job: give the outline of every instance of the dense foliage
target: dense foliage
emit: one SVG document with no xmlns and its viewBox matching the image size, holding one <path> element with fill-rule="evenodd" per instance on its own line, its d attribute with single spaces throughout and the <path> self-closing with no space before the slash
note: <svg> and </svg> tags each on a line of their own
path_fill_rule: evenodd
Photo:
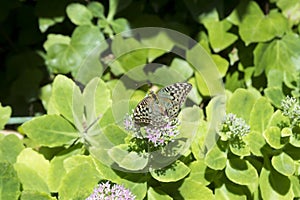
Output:
<svg viewBox="0 0 300 200">
<path fill-rule="evenodd" d="M 115 0 L 100 2 L 96 1 L 26 0 L 11 0 L 0 3 L 0 47 L 1 63 L 0 126 L 2 130 L 0 136 L 0 199 L 84 199 L 99 195 L 105 190 L 108 196 L 117 193 L 140 199 L 300 199 L 300 11 L 300 0 L 287 0 L 241 1 L 235 0 L 153 1 Z M 141 137 L 137 137 L 124 126 L 124 120 L 149 91 L 176 82 L 189 82 L 193 86 L 173 128 L 166 129 L 166 133 L 175 135 L 161 146 L 150 144 Z"/>
</svg>

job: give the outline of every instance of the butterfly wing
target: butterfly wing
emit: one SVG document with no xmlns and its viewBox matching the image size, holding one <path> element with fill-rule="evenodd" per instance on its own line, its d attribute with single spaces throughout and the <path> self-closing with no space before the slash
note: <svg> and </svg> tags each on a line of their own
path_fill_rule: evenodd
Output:
<svg viewBox="0 0 300 200">
<path fill-rule="evenodd" d="M 167 112 L 168 117 L 172 119 L 173 118 L 177 116 L 182 105 L 186 99 L 188 94 L 192 88 L 192 85 L 188 83 L 175 83 L 166 87 L 165 87 L 158 91 L 157 96 L 160 104 L 162 104 L 165 108 Z"/>
<path fill-rule="evenodd" d="M 133 115 L 135 123 L 140 124 L 149 124 L 151 121 L 151 112 L 152 114 L 151 104 L 153 104 L 153 100 L 151 96 L 147 96 L 137 105 L 134 111 Z"/>
<path fill-rule="evenodd" d="M 139 103 L 136 107 L 133 114 L 135 123 L 139 124 L 146 125 L 150 124 L 154 126 L 161 126 L 167 123 L 169 119 L 172 119 L 177 116 L 181 107 L 192 87 L 192 85 L 188 83 L 176 83 L 165 87 L 158 91 L 157 95 L 152 92 Z"/>
<path fill-rule="evenodd" d="M 143 99 L 136 107 L 133 114 L 135 123 L 141 125 L 146 125 L 150 124 L 154 126 L 161 126 L 165 124 L 166 122 L 165 118 L 167 117 L 167 113 L 164 107 L 159 104 L 158 101 L 157 97 L 152 91 L 148 96 Z"/>
</svg>

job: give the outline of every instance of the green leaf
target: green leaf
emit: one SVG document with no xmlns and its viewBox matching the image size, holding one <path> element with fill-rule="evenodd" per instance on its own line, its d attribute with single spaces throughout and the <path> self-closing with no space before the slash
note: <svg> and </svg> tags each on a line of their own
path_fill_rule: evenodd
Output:
<svg viewBox="0 0 300 200">
<path fill-rule="evenodd" d="M 191 149 L 192 153 L 196 160 L 201 160 L 205 155 L 205 149 L 204 142 L 207 135 L 208 131 L 207 132 L 208 125 L 203 119 L 203 121 L 201 120 L 198 131 L 197 132 L 194 139 L 193 140 L 191 145 Z M 213 144 L 216 141 L 212 141 Z M 210 141 L 212 140 L 207 139 Z M 209 150 L 209 147 L 208 148 Z"/>
<path fill-rule="evenodd" d="M 145 156 L 133 151 L 132 152 L 128 152 L 128 145 L 124 145 L 115 146 L 109 150 L 108 151 L 109 156 L 122 168 L 132 171 L 141 170 L 145 168 L 147 166 L 148 162 L 148 157 Z"/>
<path fill-rule="evenodd" d="M 237 115 L 237 117 L 243 118 L 246 122 L 248 122 L 250 118 L 250 113 L 255 103 L 256 99 L 254 95 L 250 92 L 244 89 L 237 89 L 232 95 L 227 104 L 227 113 L 233 113 Z"/>
<path fill-rule="evenodd" d="M 151 170 L 150 172 L 153 178 L 161 182 L 174 182 L 182 179 L 189 174 L 190 170 L 184 163 L 178 160 L 176 162 L 165 168 L 158 170 Z"/>
<path fill-rule="evenodd" d="M 282 114 L 281 110 L 276 110 L 275 112 L 270 119 L 268 127 L 275 126 L 280 127 L 280 129 L 283 125 L 285 126 L 289 126 L 290 122 L 288 117 L 287 117 Z"/>
<path fill-rule="evenodd" d="M 239 38 L 235 35 L 227 32 L 231 27 L 232 26 L 229 22 L 225 20 L 221 21 L 214 21 L 210 20 L 212 21 L 208 21 L 205 23 L 204 24 L 208 31 L 209 39 L 211 45 L 214 51 L 215 52 L 219 52 L 224 49 L 226 48 L 236 41 Z"/>
<path fill-rule="evenodd" d="M 1 139 L 0 140 L 0 162 L 4 161 L 12 164 L 16 162 L 17 157 L 19 154 L 24 148 L 22 141 L 15 135 L 11 135 L 8 135 Z"/>
<path fill-rule="evenodd" d="M 300 58 L 300 39 L 297 35 L 289 33 L 284 36 L 281 40 L 277 39 L 269 43 L 261 43 L 257 45 L 254 51 L 255 77 L 256 76 L 260 75 L 264 70 L 267 75 L 271 70 L 278 69 L 284 78 L 284 81 L 289 87 L 291 82 L 299 80 L 297 76 L 299 71 L 297 62 Z"/>
<path fill-rule="evenodd" d="M 48 18 L 39 18 L 39 28 L 42 33 L 45 33 L 49 27 L 50 27 L 58 23 L 61 23 L 64 19 L 64 17 L 58 16 L 60 17 Z"/>
<path fill-rule="evenodd" d="M 124 185 L 124 187 L 128 188 L 136 197 L 136 199 L 144 199 L 147 193 L 147 183 L 149 176 L 145 176 L 145 174 L 132 174 L 128 175 L 128 173 L 125 175 L 121 177 L 123 178 L 116 182 L 117 184 Z M 131 181 L 128 181 L 129 180 Z"/>
<path fill-rule="evenodd" d="M 216 63 L 218 70 L 221 76 L 223 77 L 225 76 L 229 66 L 229 62 L 225 59 L 219 55 L 217 54 L 212 54 L 211 57 L 213 59 L 214 63 Z"/>
<path fill-rule="evenodd" d="M 196 81 L 194 77 L 193 77 L 189 79 L 189 83 L 192 84 L 193 88 L 192 86 L 192 89 L 188 95 L 188 98 L 196 104 L 199 105 L 202 100 L 202 97 L 200 95 L 196 86 Z"/>
<path fill-rule="evenodd" d="M 238 71 L 234 71 L 236 72 L 226 74 L 226 78 L 225 87 L 227 90 L 234 91 L 240 88 L 244 88 L 245 86 L 245 80 L 241 79 L 239 79 L 240 74 L 239 73 Z"/>
<path fill-rule="evenodd" d="M 293 192 L 295 196 L 296 197 L 300 197 L 300 185 L 298 177 L 294 176 L 291 176 L 290 179 L 292 183 Z"/>
<path fill-rule="evenodd" d="M 104 178 L 102 179 L 105 179 L 109 180 L 113 182 L 118 182 L 118 181 L 120 178 L 116 171 L 108 165 L 107 165 L 94 157 L 91 157 L 93 161 L 100 176 Z"/>
<path fill-rule="evenodd" d="M 259 181 L 259 185 L 261 193 L 262 199 L 272 199 L 289 200 L 294 198 L 293 191 L 292 192 L 291 182 L 288 177 L 285 176 L 273 170 L 267 170 L 266 168 L 262 168 L 260 175 Z"/>
<path fill-rule="evenodd" d="M 58 188 L 60 187 L 61 181 L 64 177 L 66 173 L 66 170 L 64 166 L 64 162 L 65 160 L 73 155 L 75 155 L 79 154 L 81 150 L 79 149 L 78 149 L 65 154 L 56 156 L 50 161 L 49 174 L 48 181 L 51 192 L 58 192 Z"/>
<path fill-rule="evenodd" d="M 272 104 L 278 108 L 282 107 L 281 106 L 281 102 L 283 98 L 284 100 L 285 96 L 281 88 L 277 87 L 269 87 L 265 89 L 264 88 L 264 93 L 265 95 Z"/>
<path fill-rule="evenodd" d="M 247 45 L 254 42 L 263 42 L 268 41 L 276 37 L 281 37 L 288 29 L 288 23 L 286 19 L 279 13 L 275 10 L 271 10 L 268 15 L 264 15 L 264 14 L 257 4 L 257 3 L 251 1 L 247 3 L 247 9 L 242 5 L 238 6 L 235 11 L 237 16 L 239 12 L 240 13 L 244 13 L 244 17 L 242 18 L 240 22 L 237 22 L 239 26 L 239 33 L 242 39 Z M 245 9 L 249 12 L 245 15 Z M 244 2 L 240 4 L 246 4 Z"/>
<path fill-rule="evenodd" d="M 123 18 L 119 18 L 111 22 L 110 23 L 110 24 L 115 34 L 122 33 L 120 32 L 128 31 L 130 30 L 130 26 L 128 21 L 126 20 L 128 19 Z"/>
<path fill-rule="evenodd" d="M 226 184 L 222 184 L 221 187 L 216 188 L 215 191 L 215 199 L 226 200 L 247 200 L 247 197 L 245 193 L 242 189 L 244 189 L 239 185 L 234 184 L 231 182 L 227 181 Z M 248 188 L 247 189 L 248 191 Z"/>
<path fill-rule="evenodd" d="M 272 162 L 272 166 L 280 173 L 286 176 L 289 176 L 293 175 L 296 169 L 296 166 L 294 160 L 287 154 L 283 152 L 278 155 L 273 156 L 271 162 Z"/>
<path fill-rule="evenodd" d="M 250 133 L 245 137 L 245 141 L 246 143 L 249 147 L 251 152 L 256 156 L 263 156 L 261 150 L 266 143 L 263 136 L 261 132 L 254 131 L 250 131 Z"/>
<path fill-rule="evenodd" d="M 270 69 L 267 75 L 268 83 L 268 88 L 272 87 L 276 87 L 281 88 L 282 86 L 282 85 L 284 78 L 282 72 L 281 74 L 281 70 L 275 69 Z"/>
<path fill-rule="evenodd" d="M 86 86 L 83 93 L 84 99 L 85 108 L 85 112 L 88 114 L 86 116 L 87 120 L 87 124 L 91 124 L 99 115 L 103 115 L 101 116 L 102 118 L 104 114 L 112 104 L 111 96 L 111 92 L 107 86 L 104 81 L 97 77 L 97 78 L 92 79 Z"/>
<path fill-rule="evenodd" d="M 189 63 L 184 60 L 178 58 L 174 58 L 172 61 L 172 63 L 170 65 L 170 69 L 172 69 L 183 76 L 184 79 L 187 80 L 193 75 L 193 69 L 189 64 Z"/>
<path fill-rule="evenodd" d="M 2 130 L 10 118 L 12 111 L 10 106 L 5 106 L 3 107 L 0 102 L 0 130 Z"/>
<path fill-rule="evenodd" d="M 258 175 L 256 170 L 248 161 L 240 159 L 231 159 L 227 161 L 227 162 L 225 170 L 225 173 L 228 178 L 235 183 L 242 185 L 249 185 L 254 183 L 258 183 Z"/>
<path fill-rule="evenodd" d="M 216 96 L 222 94 L 224 94 L 224 87 L 221 81 L 222 77 L 216 65 L 212 60 L 208 53 L 199 45 L 197 45 L 190 49 L 186 52 L 186 58 L 189 62 L 195 68 L 197 84 L 198 90 L 201 91 L 202 95 L 209 96 Z"/>
<path fill-rule="evenodd" d="M 107 139 L 115 145 L 124 144 L 125 142 L 125 140 L 128 135 L 125 131 L 118 126 L 114 124 L 111 124 L 107 126 L 103 129 L 103 133 L 107 138 Z"/>
<path fill-rule="evenodd" d="M 104 36 L 97 27 L 89 26 L 86 25 L 82 26 L 78 26 L 74 31 L 72 35 L 70 43 L 67 44 L 63 43 L 57 43 L 53 44 L 49 47 L 47 51 L 46 62 L 47 66 L 55 73 L 67 73 L 72 72 L 73 76 L 83 76 L 94 75 L 102 74 L 102 70 L 96 72 L 96 69 L 99 70 L 99 64 L 100 66 L 99 57 L 100 53 L 106 48 L 106 44 L 104 41 Z M 91 71 L 89 72 L 86 70 L 87 66 L 85 65 L 89 65 Z M 84 73 L 84 68 L 87 74 L 78 74 L 79 72 Z M 90 58 L 94 58 L 97 54 L 97 59 L 90 60 Z M 78 81 L 82 81 L 81 79 L 77 79 Z"/>
<path fill-rule="evenodd" d="M 146 64 L 148 54 L 148 50 L 144 49 L 144 45 L 140 43 L 140 42 L 133 38 L 122 38 L 121 35 L 117 35 L 112 41 L 111 48 L 113 54 L 118 60 L 125 70 L 128 71 L 133 68 Z"/>
<path fill-rule="evenodd" d="M 87 7 L 90 11 L 94 17 L 105 18 L 104 13 L 104 8 L 102 4 L 100 2 L 92 1 L 93 2 L 89 2 L 89 5 L 88 3 Z"/>
<path fill-rule="evenodd" d="M 218 147 L 218 145 L 215 145 L 207 154 L 205 158 L 205 164 L 209 167 L 216 170 L 221 170 L 226 166 L 227 154 Z"/>
<path fill-rule="evenodd" d="M 51 195 L 43 192 L 39 192 L 30 190 L 26 190 L 22 191 L 21 199 L 24 200 L 53 200 L 57 199 L 55 197 L 51 197 Z"/>
<path fill-rule="evenodd" d="M 71 41 L 71 38 L 68 36 L 66 36 L 58 34 L 49 34 L 47 36 L 47 40 L 44 42 L 43 46 L 46 51 L 49 51 L 50 47 L 55 44 L 62 44 L 69 45 Z"/>
<path fill-rule="evenodd" d="M 91 25 L 91 21 L 93 17 L 92 14 L 88 8 L 78 3 L 73 3 L 68 5 L 66 11 L 68 16 L 72 22 L 76 25 Z"/>
<path fill-rule="evenodd" d="M 69 143 L 78 137 L 78 133 L 76 129 L 67 121 L 62 117 L 57 115 L 45 115 L 43 116 L 37 117 L 32 120 L 27 122 L 22 125 L 22 128 L 24 131 L 28 136 L 30 138 L 35 141 L 40 145 L 43 145 L 51 147 L 60 146 Z"/>
<path fill-rule="evenodd" d="M 73 102 L 74 100 L 74 94 L 75 92 L 80 94 L 80 90 L 79 89 L 72 80 L 62 75 L 57 75 L 59 76 L 56 76 L 53 82 L 52 94 L 51 95 L 49 104 L 52 104 L 50 105 L 48 110 L 48 114 L 60 114 L 66 118 L 70 122 L 74 123 L 74 109 L 75 107 Z"/>
<path fill-rule="evenodd" d="M 273 114 L 273 108 L 266 98 L 264 97 L 262 97 L 258 99 L 257 100 L 253 106 L 253 107 L 250 114 L 250 119 L 249 124 L 251 128 L 251 130 L 261 132 L 263 132 L 266 128 L 270 119 Z"/>
<path fill-rule="evenodd" d="M 149 187 L 147 194 L 147 199 L 150 200 L 154 200 L 158 199 L 165 200 L 170 200 L 174 199 L 172 198 L 165 193 L 155 188 Z"/>
<path fill-rule="evenodd" d="M 290 142 L 293 146 L 298 147 L 300 148 L 300 142 L 299 137 L 294 134 L 290 137 Z"/>
<path fill-rule="evenodd" d="M 284 16 L 288 19 L 291 24 L 295 25 L 299 24 L 300 20 L 300 13 L 298 12 L 300 8 L 300 2 L 297 0 L 278 0 L 276 3 L 277 5 L 281 10 Z"/>
<path fill-rule="evenodd" d="M 44 85 L 44 86 L 40 88 L 40 93 L 39 97 L 42 102 L 43 106 L 46 110 L 48 110 L 48 106 L 51 95 L 52 89 L 52 84 L 48 83 L 50 84 Z"/>
<path fill-rule="evenodd" d="M 50 191 L 47 184 L 48 180 L 49 162 L 49 161 L 45 159 L 42 155 L 29 148 L 25 148 L 19 155 L 17 159 L 17 161 L 14 165 L 14 167 L 17 172 L 18 176 L 22 183 L 22 186 L 24 190 L 33 190 L 39 192 L 48 193 L 49 195 Z"/>
<path fill-rule="evenodd" d="M 0 199 L 18 199 L 20 192 L 20 183 L 16 172 L 11 164 L 7 162 L 0 162 Z"/>
<path fill-rule="evenodd" d="M 280 128 L 278 127 L 270 126 L 272 127 L 268 127 L 263 133 L 263 135 L 268 144 L 272 147 L 276 149 L 279 149 L 283 147 L 285 145 L 281 143 L 281 135 Z"/>
<path fill-rule="evenodd" d="M 189 167 L 191 171 L 190 172 L 188 179 L 192 180 L 204 185 L 209 185 L 212 180 L 212 178 L 215 174 L 213 173 L 216 171 L 212 170 L 209 170 L 209 169 L 205 164 L 204 160 L 197 160 L 199 161 L 195 161 L 190 164 Z"/>
<path fill-rule="evenodd" d="M 115 123 L 115 119 L 113 114 L 112 112 L 112 108 L 110 108 L 112 107 L 108 108 L 101 118 L 99 123 L 101 127 L 104 127 L 110 124 L 114 124 Z"/>
<path fill-rule="evenodd" d="M 62 199 L 84 199 L 86 198 L 92 193 L 93 189 L 97 184 L 100 178 L 96 175 L 98 174 L 95 167 L 85 162 L 81 163 L 80 159 L 78 165 L 73 167 L 64 177 L 61 183 L 61 185 L 58 192 L 59 192 L 61 200 Z"/>
<path fill-rule="evenodd" d="M 249 156 L 250 154 L 250 148 L 247 144 L 239 145 L 232 143 L 229 144 L 230 150 L 231 150 L 233 154 L 240 156 Z"/>
<path fill-rule="evenodd" d="M 204 185 L 196 181 L 188 179 L 185 179 L 179 189 L 179 191 L 182 197 L 184 197 L 184 199 L 195 200 L 203 199 L 208 200 L 213 200 L 215 199 L 212 191 Z"/>
</svg>

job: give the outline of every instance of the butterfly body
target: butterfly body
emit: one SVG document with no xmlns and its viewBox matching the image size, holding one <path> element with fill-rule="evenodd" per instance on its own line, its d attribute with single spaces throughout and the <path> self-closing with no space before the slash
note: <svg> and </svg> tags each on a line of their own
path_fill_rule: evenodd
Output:
<svg viewBox="0 0 300 200">
<path fill-rule="evenodd" d="M 141 125 L 146 125 L 150 124 L 154 126 L 161 126 L 165 124 L 169 121 L 175 118 L 178 114 L 182 105 L 186 99 L 186 98 L 192 87 L 190 83 L 175 83 L 159 90 L 156 94 L 152 92 L 147 96 L 139 103 L 135 109 L 133 114 L 135 123 Z"/>
</svg>

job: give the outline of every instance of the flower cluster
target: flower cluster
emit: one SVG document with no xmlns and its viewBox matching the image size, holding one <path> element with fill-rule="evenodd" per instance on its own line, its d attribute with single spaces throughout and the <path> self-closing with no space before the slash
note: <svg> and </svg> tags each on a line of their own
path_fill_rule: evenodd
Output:
<svg viewBox="0 0 300 200">
<path fill-rule="evenodd" d="M 226 115 L 226 116 L 222 123 L 220 130 L 221 139 L 226 141 L 227 140 L 236 140 L 234 139 L 242 140 L 242 137 L 246 135 L 250 132 L 250 126 L 246 124 L 246 123 L 242 118 L 238 118 L 235 114 L 230 113 Z"/>
<path fill-rule="evenodd" d="M 175 121 L 168 121 L 165 125 L 160 127 L 156 127 L 151 125 L 146 126 L 145 128 L 146 136 L 145 136 L 148 140 L 149 142 L 153 143 L 155 147 L 158 146 L 163 146 L 170 142 L 173 142 L 175 137 L 179 134 L 178 125 L 179 127 L 179 121 L 177 120 L 173 120 Z"/>
<path fill-rule="evenodd" d="M 282 100 L 281 105 L 283 111 L 283 115 L 287 116 L 290 119 L 292 127 L 300 123 L 300 107 L 299 103 L 296 98 L 287 96 L 286 99 Z"/>
<path fill-rule="evenodd" d="M 167 120 L 167 122 L 161 126 L 156 126 L 149 124 L 144 126 L 140 126 L 134 123 L 134 120 L 132 115 L 126 115 L 124 122 L 125 129 L 134 133 L 135 133 L 135 137 L 140 138 L 145 138 L 156 147 L 160 146 L 164 146 L 170 142 L 173 142 L 175 138 L 179 133 L 179 129 L 178 128 L 180 123 L 179 123 L 178 119 L 171 120 Z"/>
<path fill-rule="evenodd" d="M 112 186 L 108 180 L 106 183 L 102 183 L 97 186 L 94 190 L 93 193 L 85 200 L 134 200 L 135 198 L 135 196 L 129 190 L 125 188 L 122 185 L 114 184 Z"/>
</svg>

